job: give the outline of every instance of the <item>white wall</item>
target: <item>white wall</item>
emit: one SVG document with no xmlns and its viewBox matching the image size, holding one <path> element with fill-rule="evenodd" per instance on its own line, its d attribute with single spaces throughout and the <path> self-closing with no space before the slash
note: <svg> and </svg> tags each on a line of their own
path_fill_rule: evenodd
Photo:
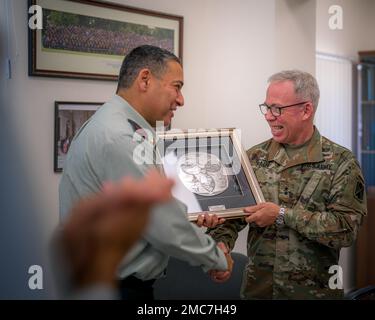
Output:
<svg viewBox="0 0 375 320">
<path fill-rule="evenodd" d="M 375 11 L 375 1 L 371 0 L 317 0 L 317 17 L 316 40 L 316 49 L 320 52 L 333 54 L 353 58 L 357 60 L 358 51 L 364 51 L 375 50 L 375 39 L 374 35 L 375 29 L 375 21 L 374 17 Z M 329 15 L 328 10 L 331 5 L 338 5 L 342 7 L 343 11 L 343 30 L 330 30 L 328 23 Z"/>
<path fill-rule="evenodd" d="M 276 70 L 295 69 L 299 69 L 315 75 L 315 58 L 316 10 L 316 0 L 282 0 L 276 1 L 275 28 L 276 33 L 275 38 Z"/>
</svg>

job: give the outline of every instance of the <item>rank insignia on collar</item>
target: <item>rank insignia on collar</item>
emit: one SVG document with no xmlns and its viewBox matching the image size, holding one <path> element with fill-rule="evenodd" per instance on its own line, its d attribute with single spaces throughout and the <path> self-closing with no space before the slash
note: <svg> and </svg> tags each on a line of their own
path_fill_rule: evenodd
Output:
<svg viewBox="0 0 375 320">
<path fill-rule="evenodd" d="M 128 121 L 132 127 L 133 130 L 138 134 L 145 140 L 147 140 L 149 138 L 145 129 L 144 129 L 134 121 L 130 119 L 128 119 Z M 151 142 L 153 144 L 154 144 L 153 140 L 154 140 L 152 137 Z"/>
</svg>

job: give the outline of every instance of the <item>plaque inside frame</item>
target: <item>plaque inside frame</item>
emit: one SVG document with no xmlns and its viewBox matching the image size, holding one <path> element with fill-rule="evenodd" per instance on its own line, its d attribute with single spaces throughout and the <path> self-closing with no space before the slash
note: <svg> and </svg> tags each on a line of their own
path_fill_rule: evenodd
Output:
<svg viewBox="0 0 375 320">
<path fill-rule="evenodd" d="M 175 185 L 172 191 L 174 197 L 184 203 L 187 207 L 189 221 L 196 221 L 199 214 L 206 212 L 214 213 L 219 217 L 230 219 L 238 218 L 248 214 L 243 212 L 244 207 L 254 205 L 265 201 L 257 180 L 247 156 L 241 144 L 239 131 L 233 128 L 229 129 L 174 131 L 158 132 L 158 149 L 166 175 L 175 180 Z"/>
</svg>

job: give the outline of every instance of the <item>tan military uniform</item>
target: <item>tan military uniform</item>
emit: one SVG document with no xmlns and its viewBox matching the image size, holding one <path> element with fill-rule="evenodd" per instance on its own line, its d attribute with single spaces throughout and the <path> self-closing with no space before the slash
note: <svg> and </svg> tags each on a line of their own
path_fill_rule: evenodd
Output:
<svg viewBox="0 0 375 320">
<path fill-rule="evenodd" d="M 242 297 L 246 299 L 327 299 L 343 297 L 343 290 L 329 288 L 329 277 L 338 276 L 337 272 L 329 273 L 330 267 L 338 264 L 340 248 L 353 245 L 363 216 L 367 213 L 363 175 L 357 161 L 350 151 L 321 136 L 316 128 L 314 134 L 310 141 L 290 160 L 283 146 L 271 139 L 248 150 L 248 155 L 266 200 L 286 207 L 285 225 L 280 227 L 272 225 L 264 229 L 253 224 L 249 227 L 248 242 L 248 254 L 250 258 L 246 271 L 242 288 Z M 215 229 L 209 231 L 216 241 L 224 241 L 232 250 L 239 231 L 247 225 L 243 219 L 229 221 Z M 332 284 L 337 284 L 333 279 Z"/>
</svg>

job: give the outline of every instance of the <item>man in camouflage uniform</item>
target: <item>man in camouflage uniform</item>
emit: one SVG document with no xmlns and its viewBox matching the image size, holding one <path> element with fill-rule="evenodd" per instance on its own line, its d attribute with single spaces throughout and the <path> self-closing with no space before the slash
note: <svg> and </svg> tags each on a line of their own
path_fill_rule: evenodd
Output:
<svg viewBox="0 0 375 320">
<path fill-rule="evenodd" d="M 215 240 L 224 242 L 229 249 L 233 249 L 239 231 L 249 223 L 248 246 L 249 262 L 247 266 L 242 287 L 242 297 L 246 299 L 330 299 L 343 297 L 343 289 L 330 289 L 329 280 L 335 273 L 329 268 L 338 264 L 340 248 L 351 246 L 355 240 L 363 217 L 367 212 L 363 177 L 357 161 L 351 152 L 322 136 L 313 124 L 313 120 L 319 98 L 319 89 L 315 78 L 304 72 L 293 70 L 281 72 L 271 76 L 265 103 L 260 108 L 271 129 L 273 138 L 252 148 L 247 152 L 265 198 L 266 202 L 244 209 L 250 215 L 244 219 L 227 221 L 222 225 L 209 231 Z"/>
</svg>

